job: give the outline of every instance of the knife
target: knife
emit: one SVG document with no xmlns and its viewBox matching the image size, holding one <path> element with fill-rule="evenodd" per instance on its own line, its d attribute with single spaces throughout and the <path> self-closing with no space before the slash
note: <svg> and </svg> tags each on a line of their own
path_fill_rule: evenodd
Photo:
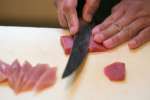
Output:
<svg viewBox="0 0 150 100">
<path fill-rule="evenodd" d="M 115 4 L 119 2 L 120 1 L 114 0 L 110 0 L 108 4 L 108 1 L 106 0 L 102 0 L 101 2 L 102 6 L 100 6 L 94 16 L 92 21 L 90 22 L 92 23 L 88 23 L 81 19 L 79 20 L 80 24 L 79 27 L 79 31 L 75 36 L 73 46 L 70 57 L 69 58 L 69 59 L 64 72 L 62 76 L 62 78 L 64 78 L 68 76 L 74 72 L 82 63 L 85 59 L 88 53 L 88 48 L 90 40 L 91 32 L 92 27 L 93 27 L 98 23 L 102 21 L 110 14 L 111 10 L 111 9 L 114 5 Z M 82 15 L 82 9 L 85 2 L 85 0 L 78 0 L 78 5 L 77 9 L 79 17 Z M 117 2 L 114 2 L 115 1 Z"/>
<path fill-rule="evenodd" d="M 69 75 L 79 67 L 82 62 L 83 62 L 84 58 L 86 58 L 87 54 L 88 54 L 88 50 L 89 42 L 91 34 L 91 29 L 89 24 L 82 20 L 80 20 L 80 27 L 79 31 L 75 37 L 72 51 L 68 62 L 65 70 L 62 77 L 63 78 L 67 77 Z"/>
</svg>

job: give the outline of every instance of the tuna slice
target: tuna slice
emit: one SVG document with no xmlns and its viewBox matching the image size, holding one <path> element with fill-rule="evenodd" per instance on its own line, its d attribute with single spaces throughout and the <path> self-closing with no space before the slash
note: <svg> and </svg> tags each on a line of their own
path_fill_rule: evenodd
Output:
<svg viewBox="0 0 150 100">
<path fill-rule="evenodd" d="M 43 73 L 43 74 L 37 82 L 34 87 L 34 90 L 37 92 L 39 92 L 51 86 L 55 83 L 56 79 L 56 69 L 54 66 L 53 68 L 49 68 L 48 70 Z"/>
<path fill-rule="evenodd" d="M 38 66 L 37 64 L 35 68 L 34 66 L 28 74 L 28 77 L 26 77 L 27 81 L 25 83 L 22 88 L 22 91 L 27 91 L 32 90 L 32 89 L 36 83 L 43 73 L 45 73 L 46 70 L 50 68 L 49 67 L 47 64 L 38 64 Z"/>
<path fill-rule="evenodd" d="M 61 36 L 61 37 L 60 41 L 65 53 L 66 54 L 70 54 L 71 52 L 71 51 L 73 44 L 73 37 L 71 36 Z M 99 43 L 94 42 L 93 37 L 91 37 L 89 47 L 89 52 L 103 52 L 107 50 L 102 44 L 97 44 Z"/>
<path fill-rule="evenodd" d="M 25 78 L 26 73 L 30 72 L 28 71 L 31 70 L 32 66 L 28 61 L 25 61 L 23 65 L 21 70 L 20 71 L 19 76 L 18 74 L 18 78 L 15 85 L 15 92 L 18 93 L 19 93 L 23 84 L 22 85 L 23 81 L 24 76 Z"/>
<path fill-rule="evenodd" d="M 71 52 L 71 51 L 73 44 L 73 37 L 69 36 L 62 36 L 60 41 L 63 48 L 65 52 L 65 54 L 70 54 Z"/>
<path fill-rule="evenodd" d="M 89 50 L 89 52 L 103 52 L 107 50 L 102 44 L 99 44 L 95 42 L 94 41 L 92 36 L 90 39 Z"/>
<path fill-rule="evenodd" d="M 0 83 L 6 81 L 7 79 L 8 74 L 10 65 L 7 64 L 2 61 L 0 61 Z"/>
<path fill-rule="evenodd" d="M 104 70 L 105 75 L 112 81 L 123 81 L 125 78 L 125 64 L 121 62 L 117 62 L 113 63 L 105 67 Z"/>
<path fill-rule="evenodd" d="M 14 87 L 17 81 L 21 68 L 21 66 L 18 60 L 16 60 L 11 64 L 8 78 L 8 82 L 10 86 L 10 87 L 14 89 L 16 87 Z"/>
</svg>

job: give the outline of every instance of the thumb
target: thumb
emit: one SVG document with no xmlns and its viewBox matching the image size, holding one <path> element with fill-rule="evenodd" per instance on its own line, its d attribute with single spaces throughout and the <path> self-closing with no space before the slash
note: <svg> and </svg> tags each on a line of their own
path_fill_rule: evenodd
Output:
<svg viewBox="0 0 150 100">
<path fill-rule="evenodd" d="M 83 8 L 83 19 L 88 22 L 90 22 L 91 21 L 94 14 L 98 8 L 100 4 L 100 0 L 86 0 L 86 2 Z"/>
</svg>

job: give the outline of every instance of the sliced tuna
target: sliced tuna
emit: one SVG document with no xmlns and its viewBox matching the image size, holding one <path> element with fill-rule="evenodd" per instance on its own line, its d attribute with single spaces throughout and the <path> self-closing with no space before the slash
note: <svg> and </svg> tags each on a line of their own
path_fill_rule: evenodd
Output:
<svg viewBox="0 0 150 100">
<path fill-rule="evenodd" d="M 71 36 L 61 36 L 60 41 L 65 53 L 66 54 L 70 54 L 73 46 L 73 37 Z M 102 44 L 100 44 L 96 43 L 93 39 L 93 37 L 91 37 L 89 46 L 88 50 L 89 48 L 89 52 L 103 52 L 107 50 Z"/>
<path fill-rule="evenodd" d="M 48 70 L 43 73 L 43 74 L 36 83 L 34 87 L 34 91 L 35 90 L 38 92 L 43 90 L 53 85 L 56 81 L 56 67 L 52 67 L 54 68 L 49 68 Z"/>
<path fill-rule="evenodd" d="M 32 89 L 38 80 L 44 72 L 48 69 L 49 69 L 49 66 L 46 64 L 40 64 L 36 65 L 36 66 L 31 72 L 30 74 L 29 72 L 29 77 L 27 77 L 27 80 L 22 88 L 22 91 L 25 91 L 32 90 Z"/>
<path fill-rule="evenodd" d="M 0 60 L 0 83 L 7 80 L 9 75 L 10 69 L 10 65 Z"/>
<path fill-rule="evenodd" d="M 114 81 L 121 81 L 125 79 L 125 71 L 126 73 L 125 68 L 125 63 L 120 62 L 117 62 L 113 63 L 105 67 L 104 70 L 105 75 L 111 80 Z"/>
<path fill-rule="evenodd" d="M 21 68 L 21 66 L 18 60 L 16 60 L 11 64 L 10 68 L 10 72 L 9 70 L 10 74 L 8 77 L 8 82 L 10 86 L 10 87 L 14 89 L 16 87 L 14 87 L 17 81 Z"/>
<path fill-rule="evenodd" d="M 30 69 L 31 71 L 32 65 L 27 61 L 25 61 L 23 65 L 21 70 L 20 71 L 19 76 L 18 74 L 18 78 L 15 85 L 15 92 L 18 93 L 20 92 L 21 88 L 23 85 L 23 80 L 25 76 L 29 71 Z"/>
</svg>

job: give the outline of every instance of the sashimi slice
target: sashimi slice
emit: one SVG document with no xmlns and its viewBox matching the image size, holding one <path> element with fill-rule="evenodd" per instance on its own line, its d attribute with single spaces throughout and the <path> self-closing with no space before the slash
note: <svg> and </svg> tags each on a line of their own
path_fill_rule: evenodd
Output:
<svg viewBox="0 0 150 100">
<path fill-rule="evenodd" d="M 71 52 L 71 51 L 73 44 L 73 38 L 70 36 L 61 36 L 60 40 L 61 39 L 60 41 L 63 48 L 65 52 L 65 54 L 70 54 Z"/>
<path fill-rule="evenodd" d="M 32 74 L 36 67 L 32 67 L 32 68 L 25 72 L 25 74 L 23 78 L 22 77 L 22 81 L 19 88 L 19 92 L 22 92 L 23 90 L 24 85 L 26 84 L 29 78 Z M 24 91 L 25 91 L 25 90 L 24 89 Z"/>
<path fill-rule="evenodd" d="M 23 78 L 24 78 L 26 74 L 32 67 L 32 65 L 27 61 L 25 61 L 22 67 L 18 76 L 17 83 L 16 81 L 15 88 L 15 92 L 18 93 L 20 92 L 22 85 Z"/>
<path fill-rule="evenodd" d="M 56 81 L 56 67 L 52 67 L 54 68 L 50 68 L 46 71 L 45 71 L 38 81 L 36 83 L 34 87 L 34 90 L 37 92 L 39 92 L 53 85 Z"/>
<path fill-rule="evenodd" d="M 112 81 L 123 81 L 125 78 L 125 71 L 126 73 L 125 68 L 125 63 L 119 62 L 115 62 L 105 67 L 104 70 L 105 75 Z"/>
<path fill-rule="evenodd" d="M 65 53 L 66 54 L 70 54 L 73 46 L 73 37 L 71 36 L 61 36 L 60 41 Z M 100 44 L 96 43 L 93 39 L 93 37 L 91 37 L 90 40 L 89 49 L 88 47 L 90 53 L 91 52 L 103 52 L 107 50 L 102 44 Z"/>
<path fill-rule="evenodd" d="M 90 39 L 89 50 L 89 52 L 103 52 L 107 50 L 102 44 L 99 44 L 95 42 L 94 41 L 92 36 Z"/>
<path fill-rule="evenodd" d="M 5 63 L 4 62 L 0 60 L 0 82 L 2 82 L 6 80 L 7 80 L 9 74 L 10 66 L 9 64 Z"/>
<path fill-rule="evenodd" d="M 48 69 L 49 69 L 49 68 L 48 64 L 40 64 L 36 65 L 36 67 L 34 69 L 34 71 L 33 69 L 31 74 L 30 72 L 30 77 L 28 77 L 28 79 L 24 85 L 22 89 L 22 91 L 27 91 L 32 90 L 32 89 L 38 80 L 44 72 Z"/>
<path fill-rule="evenodd" d="M 5 74 L 0 70 L 0 83 L 5 81 L 6 79 L 7 81 L 7 78 Z"/>
<path fill-rule="evenodd" d="M 10 71 L 10 75 L 8 77 L 8 82 L 10 86 L 10 87 L 14 89 L 16 87 L 14 87 L 18 78 L 20 70 L 21 70 L 21 66 L 18 60 L 16 59 L 11 65 Z"/>
</svg>

